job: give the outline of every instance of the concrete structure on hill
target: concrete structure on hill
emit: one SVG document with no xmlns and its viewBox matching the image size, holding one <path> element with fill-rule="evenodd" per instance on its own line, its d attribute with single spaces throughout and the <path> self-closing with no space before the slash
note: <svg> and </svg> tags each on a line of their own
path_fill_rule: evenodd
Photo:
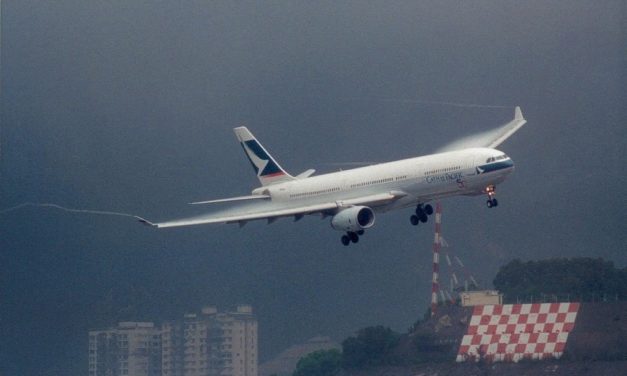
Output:
<svg viewBox="0 0 627 376">
<path fill-rule="evenodd" d="M 503 295 L 497 291 L 493 290 L 484 290 L 480 291 L 466 291 L 460 293 L 461 305 L 465 307 L 469 306 L 486 305 L 494 305 L 503 303 Z"/>
</svg>

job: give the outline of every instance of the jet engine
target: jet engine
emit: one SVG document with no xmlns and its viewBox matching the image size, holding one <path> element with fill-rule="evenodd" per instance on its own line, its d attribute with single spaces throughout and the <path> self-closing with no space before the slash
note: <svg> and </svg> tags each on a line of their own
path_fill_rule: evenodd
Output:
<svg viewBox="0 0 627 376">
<path fill-rule="evenodd" d="M 373 226 L 375 221 L 375 215 L 372 209 L 365 206 L 352 206 L 354 207 L 347 208 L 341 211 L 334 216 L 331 221 L 331 226 L 336 230 L 350 232 L 355 232 L 369 228 Z"/>
</svg>

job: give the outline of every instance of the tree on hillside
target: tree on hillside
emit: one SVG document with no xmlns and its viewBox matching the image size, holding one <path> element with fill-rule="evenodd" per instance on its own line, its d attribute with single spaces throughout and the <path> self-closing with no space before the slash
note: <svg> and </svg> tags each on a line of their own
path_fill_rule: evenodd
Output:
<svg viewBox="0 0 627 376">
<path fill-rule="evenodd" d="M 298 361 L 295 372 L 294 371 L 293 376 L 332 376 L 337 374 L 340 370 L 342 357 L 340 351 L 336 349 L 332 349 L 328 350 L 322 350 L 316 351 L 305 356 Z"/>
<path fill-rule="evenodd" d="M 400 339 L 400 335 L 389 328 L 381 326 L 363 328 L 358 331 L 356 336 L 348 338 L 342 342 L 342 363 L 345 368 L 359 368 L 367 366 L 378 366 L 382 365 L 393 364 L 394 360 L 392 356 L 392 351 Z"/>
<path fill-rule="evenodd" d="M 627 296 L 627 268 L 621 269 L 615 268 L 613 263 L 599 258 L 574 258 L 570 259 L 561 258 L 526 262 L 516 259 L 501 267 L 493 282 L 494 286 L 505 295 L 505 299 L 510 302 L 519 297 L 549 295 L 570 296 L 587 300 L 602 296 L 613 297 L 617 296 L 624 300 Z"/>
</svg>

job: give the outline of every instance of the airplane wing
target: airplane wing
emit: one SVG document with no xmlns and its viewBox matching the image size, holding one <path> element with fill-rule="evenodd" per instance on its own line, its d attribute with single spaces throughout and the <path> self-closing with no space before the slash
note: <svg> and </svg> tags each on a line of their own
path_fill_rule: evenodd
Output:
<svg viewBox="0 0 627 376">
<path fill-rule="evenodd" d="M 371 195 L 357 198 L 306 205 L 278 207 L 279 204 L 266 201 L 257 204 L 235 207 L 210 214 L 158 223 L 154 223 L 140 217 L 135 217 L 141 222 L 147 225 L 159 228 L 178 227 L 205 224 L 230 223 L 239 223 L 241 226 L 249 221 L 255 220 L 266 219 L 271 222 L 281 217 L 294 216 L 297 220 L 308 214 L 335 212 L 339 210 L 343 207 L 348 207 L 358 205 L 381 205 L 397 199 L 406 196 L 406 193 L 398 191 Z"/>
<path fill-rule="evenodd" d="M 514 118 L 508 123 L 498 128 L 463 138 L 452 143 L 438 150 L 438 152 L 442 152 L 458 150 L 467 148 L 480 147 L 495 148 L 507 139 L 526 123 L 519 106 L 516 106 L 515 111 Z"/>
</svg>

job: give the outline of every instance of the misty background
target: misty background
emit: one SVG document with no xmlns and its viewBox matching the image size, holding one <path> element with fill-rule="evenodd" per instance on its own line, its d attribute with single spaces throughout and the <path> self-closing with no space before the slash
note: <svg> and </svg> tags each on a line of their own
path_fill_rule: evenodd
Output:
<svg viewBox="0 0 627 376">
<path fill-rule="evenodd" d="M 529 123 L 500 147 L 516 162 L 516 172 L 497 188 L 499 208 L 487 210 L 484 197 L 443 200 L 443 235 L 483 287 L 489 288 L 498 268 L 510 260 L 584 256 L 599 257 L 627 266 L 626 88 L 626 6 L 624 1 L 243 2 L 167 1 L 5 0 L 2 5 L 0 211 L 25 202 L 54 203 L 68 207 L 130 213 L 157 221 L 197 214 L 212 207 L 189 207 L 188 202 L 248 194 L 259 184 L 231 129 L 246 124 L 284 167 L 294 175 L 312 167 L 320 173 L 338 170 L 334 162 L 387 161 L 431 153 L 452 140 L 509 122 L 518 104 Z M 27 375 L 86 374 L 88 329 L 116 324 L 117 320 L 159 320 L 176 318 L 210 303 L 225 310 L 239 303 L 251 303 L 258 318 L 261 362 L 287 347 L 321 333 L 339 341 L 363 326 L 382 324 L 402 332 L 423 315 L 430 301 L 432 222 L 413 228 L 409 223 L 410 209 L 381 215 L 358 244 L 345 248 L 327 220 L 309 216 L 296 224 L 286 218 L 268 226 L 263 220 L 245 226 L 221 225 L 158 230 L 142 226 L 129 218 L 70 213 L 48 208 L 28 207 L 0 215 L 0 373 Z M 488 107 L 444 105 L 432 102 L 480 104 Z"/>
</svg>

